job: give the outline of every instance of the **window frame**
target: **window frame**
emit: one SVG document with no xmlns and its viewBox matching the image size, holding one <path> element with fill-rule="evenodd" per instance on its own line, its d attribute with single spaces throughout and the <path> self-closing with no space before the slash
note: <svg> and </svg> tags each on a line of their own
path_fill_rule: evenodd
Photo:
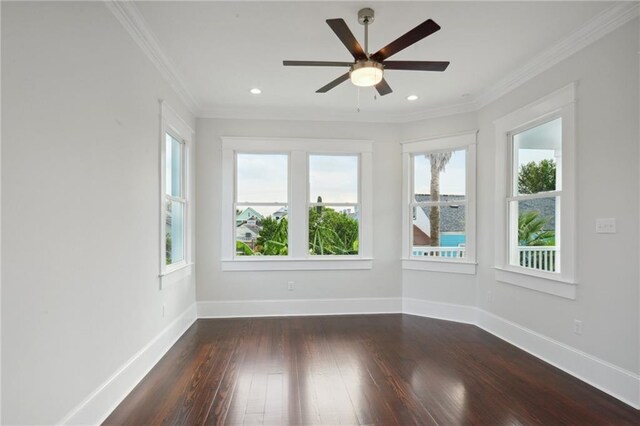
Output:
<svg viewBox="0 0 640 426">
<path fill-rule="evenodd" d="M 372 221 L 372 178 L 372 141 L 363 140 L 308 139 L 246 137 L 222 137 L 222 160 L 221 269 L 225 271 L 304 270 L 327 270 L 372 269 L 373 230 Z M 234 248 L 235 236 L 235 196 L 237 182 L 236 161 L 236 153 L 254 154 L 287 153 L 289 157 L 288 188 L 288 256 L 236 256 Z M 358 155 L 358 196 L 361 213 L 359 227 L 359 253 L 355 255 L 310 255 L 308 249 L 308 212 L 310 184 L 309 175 L 309 159 L 311 155 Z"/>
<path fill-rule="evenodd" d="M 402 268 L 406 269 L 465 274 L 476 274 L 476 158 L 477 130 L 402 142 L 403 162 L 403 234 Z M 466 169 L 465 184 L 465 258 L 447 258 L 423 256 L 412 256 L 413 231 L 412 208 L 418 204 L 413 200 L 414 192 L 414 156 L 431 153 L 457 150 L 465 150 Z"/>
<path fill-rule="evenodd" d="M 576 227 L 576 177 L 575 104 L 577 84 L 574 82 L 517 110 L 494 121 L 496 142 L 495 241 L 495 273 L 498 281 L 574 300 L 577 292 L 576 259 L 577 240 Z M 514 231 L 510 229 L 509 202 L 519 197 L 512 196 L 514 192 L 513 135 L 552 121 L 561 117 L 562 128 L 561 164 L 556 165 L 561 169 L 561 187 L 555 191 L 543 192 L 541 197 L 555 197 L 560 200 L 559 218 L 556 222 L 558 254 L 561 262 L 559 272 L 539 271 L 511 264 L 511 247 L 509 239 Z"/>
<path fill-rule="evenodd" d="M 192 197 L 191 172 L 191 147 L 194 131 L 166 102 L 160 101 L 160 152 L 159 156 L 160 176 L 160 264 L 159 273 L 161 289 L 177 283 L 183 278 L 191 273 L 193 255 L 192 250 L 192 212 L 191 201 Z M 182 261 L 166 265 L 166 201 L 174 199 L 184 204 L 183 221 L 183 235 L 184 253 Z M 166 138 L 168 134 L 181 144 L 181 197 L 174 197 L 166 193 Z"/>
</svg>

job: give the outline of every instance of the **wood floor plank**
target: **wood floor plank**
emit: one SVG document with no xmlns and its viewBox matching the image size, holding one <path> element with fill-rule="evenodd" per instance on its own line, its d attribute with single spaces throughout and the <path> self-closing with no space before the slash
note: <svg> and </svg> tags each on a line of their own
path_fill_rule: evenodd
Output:
<svg viewBox="0 0 640 426">
<path fill-rule="evenodd" d="M 314 425 L 318 424 L 379 425 L 476 425 L 513 424 L 536 425 L 640 425 L 640 412 L 496 337 L 474 326 L 399 314 L 350 316 L 198 320 L 103 423 L 113 425 L 199 425 L 206 424 L 253 425 Z"/>
</svg>

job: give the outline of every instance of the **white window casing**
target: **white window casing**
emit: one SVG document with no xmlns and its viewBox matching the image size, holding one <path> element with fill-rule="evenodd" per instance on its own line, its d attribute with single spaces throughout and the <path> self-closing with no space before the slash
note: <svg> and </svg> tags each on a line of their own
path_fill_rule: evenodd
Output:
<svg viewBox="0 0 640 426">
<path fill-rule="evenodd" d="M 402 238 L 402 268 L 407 269 L 466 274 L 476 274 L 476 142 L 477 130 L 460 133 L 410 141 L 402 142 L 403 181 L 402 190 L 402 215 L 403 219 Z M 412 235 L 413 229 L 412 210 L 415 203 L 412 199 L 414 194 L 413 156 L 443 151 L 454 151 L 457 150 L 466 150 L 465 185 L 465 257 L 457 258 L 422 256 L 418 257 L 412 255 Z M 444 201 L 437 204 L 446 204 Z"/>
<path fill-rule="evenodd" d="M 193 261 L 192 244 L 193 238 L 192 207 L 193 191 L 191 179 L 191 155 L 194 130 L 165 102 L 161 100 L 160 105 L 159 166 L 160 172 L 160 254 L 160 269 L 159 273 L 161 290 L 180 281 L 192 272 Z M 184 251 L 183 260 L 169 265 L 166 264 L 166 208 L 165 204 L 167 199 L 166 188 L 166 135 L 172 136 L 182 144 L 181 182 L 182 186 L 180 201 L 184 205 L 183 222 L 183 239 Z"/>
<path fill-rule="evenodd" d="M 575 120 L 576 83 L 572 83 L 538 100 L 494 121 L 496 143 L 495 210 L 495 272 L 497 280 L 503 282 L 570 299 L 575 299 L 577 290 L 576 257 L 577 246 L 576 223 L 576 159 Z M 508 202 L 542 197 L 557 197 L 559 213 L 556 222 L 556 242 L 559 259 L 561 263 L 559 272 L 551 272 L 526 268 L 514 264 L 513 244 L 509 244 L 510 226 L 517 222 L 517 218 L 510 218 Z M 562 129 L 561 155 L 556 166 L 560 171 L 556 191 L 527 195 L 514 196 L 511 188 L 515 181 L 512 150 L 512 136 L 517 133 L 551 121 L 561 117 Z"/>
<path fill-rule="evenodd" d="M 318 270 L 372 269 L 373 256 L 373 222 L 372 211 L 373 175 L 372 164 L 373 146 L 371 141 L 361 140 L 306 139 L 245 137 L 222 137 L 221 263 L 222 271 Z M 284 256 L 235 256 L 235 229 L 236 157 L 237 153 L 250 154 L 271 154 L 275 153 L 288 155 L 288 254 Z M 324 255 L 310 255 L 308 247 L 308 228 L 309 186 L 309 155 L 358 155 L 358 204 L 361 208 L 359 227 L 359 250 L 357 255 L 328 256 Z"/>
</svg>

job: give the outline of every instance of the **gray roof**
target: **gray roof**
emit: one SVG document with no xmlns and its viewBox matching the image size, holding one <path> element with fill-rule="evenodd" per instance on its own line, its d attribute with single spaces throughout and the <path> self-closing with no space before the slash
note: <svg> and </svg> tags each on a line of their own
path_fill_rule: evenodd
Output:
<svg viewBox="0 0 640 426">
<path fill-rule="evenodd" d="M 465 232 L 465 219 L 466 207 L 463 203 L 459 205 L 445 206 L 440 207 L 440 232 Z M 454 195 L 440 194 L 440 201 L 449 201 L 464 200 L 465 196 L 459 195 Z M 431 197 L 430 194 L 415 194 L 416 201 L 421 202 L 430 201 Z M 430 207 L 422 207 L 422 209 L 428 217 L 429 213 Z"/>
<path fill-rule="evenodd" d="M 456 208 L 445 206 L 441 207 L 440 214 L 441 228 L 441 232 L 463 232 L 465 228 L 465 205 L 460 205 Z M 538 199 L 519 201 L 519 208 L 521 213 L 533 210 L 539 211 L 543 217 L 549 218 L 549 221 L 545 227 L 546 230 L 555 230 L 555 198 L 542 198 Z M 466 196 L 441 194 L 440 201 L 448 201 L 463 200 Z M 421 202 L 431 200 L 430 194 L 416 194 L 416 201 Z M 428 217 L 430 207 L 421 207 Z"/>
</svg>

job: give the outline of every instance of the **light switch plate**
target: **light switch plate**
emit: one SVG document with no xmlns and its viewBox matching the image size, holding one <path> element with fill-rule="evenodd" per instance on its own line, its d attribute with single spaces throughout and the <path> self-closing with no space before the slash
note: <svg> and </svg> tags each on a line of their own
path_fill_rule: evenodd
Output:
<svg viewBox="0 0 640 426">
<path fill-rule="evenodd" d="M 600 218 L 596 220 L 596 233 L 607 234 L 616 234 L 616 218 Z"/>
</svg>

